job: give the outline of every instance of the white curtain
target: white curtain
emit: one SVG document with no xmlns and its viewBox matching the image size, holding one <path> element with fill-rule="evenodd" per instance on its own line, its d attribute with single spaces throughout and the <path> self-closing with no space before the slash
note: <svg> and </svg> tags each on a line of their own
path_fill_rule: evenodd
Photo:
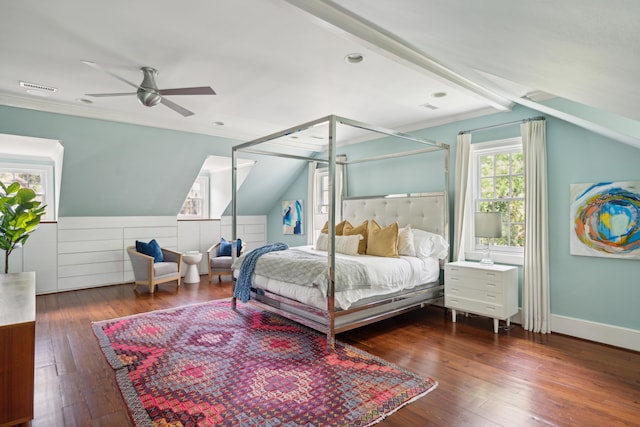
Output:
<svg viewBox="0 0 640 427">
<path fill-rule="evenodd" d="M 471 133 L 458 134 L 457 143 L 455 173 L 454 219 L 453 261 L 461 261 L 465 260 L 465 249 L 464 245 L 465 227 L 465 210 L 473 207 L 466 207 L 467 194 L 469 175 L 469 163 L 470 151 Z"/>
<path fill-rule="evenodd" d="M 316 174 L 317 162 L 313 161 L 310 161 L 308 167 L 308 187 L 307 196 L 308 202 L 306 211 L 307 227 L 307 244 L 311 245 L 315 243 L 314 238 L 316 205 Z"/>
<path fill-rule="evenodd" d="M 525 330 L 541 333 L 550 333 L 550 325 L 549 269 L 548 224 L 548 205 L 546 155 L 546 125 L 545 120 L 535 120 L 521 124 L 525 177 L 525 214 L 526 218 L 525 231 L 526 239 L 524 253 L 522 300 L 523 318 L 523 326 Z"/>
</svg>

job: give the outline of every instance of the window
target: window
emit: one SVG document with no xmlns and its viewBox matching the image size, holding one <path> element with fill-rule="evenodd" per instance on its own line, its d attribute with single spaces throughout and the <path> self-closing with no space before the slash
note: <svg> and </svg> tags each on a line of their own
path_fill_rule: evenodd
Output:
<svg viewBox="0 0 640 427">
<path fill-rule="evenodd" d="M 180 212 L 177 217 L 180 219 L 205 219 L 209 218 L 209 176 L 198 176 L 189 192 Z"/>
<path fill-rule="evenodd" d="M 327 169 L 317 170 L 317 174 L 316 201 L 317 201 L 316 206 L 315 213 L 320 214 L 327 215 L 329 206 L 329 178 Z"/>
<path fill-rule="evenodd" d="M 471 173 L 470 193 L 472 200 L 466 221 L 470 226 L 466 237 L 468 250 L 466 256 L 470 259 L 481 259 L 480 255 L 486 247 L 486 240 L 476 239 L 473 235 L 473 211 L 485 211 L 502 212 L 502 238 L 494 239 L 491 243 L 491 251 L 496 261 L 506 263 L 521 264 L 524 251 L 525 235 L 525 213 L 524 198 L 525 194 L 524 175 L 524 163 L 522 147 L 520 138 L 476 144 L 472 144 L 470 161 Z"/>
<path fill-rule="evenodd" d="M 21 186 L 32 189 L 36 194 L 36 200 L 40 201 L 43 205 L 47 205 L 45 214 L 42 220 L 54 220 L 53 193 L 53 188 L 52 184 L 53 178 L 53 167 L 46 165 L 27 164 L 13 163 L 0 163 L 0 180 L 3 184 L 8 185 L 14 182 L 19 182 Z"/>
<path fill-rule="evenodd" d="M 315 241 L 319 235 L 324 224 L 328 219 L 328 215 L 330 202 L 329 187 L 329 167 L 315 169 L 314 182 L 314 226 L 313 241 Z M 337 166 L 336 169 L 336 218 L 340 219 L 341 215 L 341 205 L 343 185 L 342 181 L 346 177 L 342 167 Z M 339 159 L 346 162 L 346 157 L 340 155 Z"/>
</svg>

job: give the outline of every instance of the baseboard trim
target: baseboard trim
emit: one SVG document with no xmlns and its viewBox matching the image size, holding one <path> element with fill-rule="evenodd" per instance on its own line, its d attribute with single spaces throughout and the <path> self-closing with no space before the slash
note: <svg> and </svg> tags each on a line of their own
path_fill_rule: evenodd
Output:
<svg viewBox="0 0 640 427">
<path fill-rule="evenodd" d="M 563 316 L 557 315 L 551 315 L 551 331 L 610 345 L 624 348 L 635 351 L 640 351 L 640 331 L 627 328 Z"/>
<path fill-rule="evenodd" d="M 551 314 L 551 331 L 583 339 L 640 352 L 640 331 L 628 328 L 585 320 L 555 314 Z M 521 309 L 517 314 L 512 317 L 512 322 L 522 324 Z"/>
</svg>

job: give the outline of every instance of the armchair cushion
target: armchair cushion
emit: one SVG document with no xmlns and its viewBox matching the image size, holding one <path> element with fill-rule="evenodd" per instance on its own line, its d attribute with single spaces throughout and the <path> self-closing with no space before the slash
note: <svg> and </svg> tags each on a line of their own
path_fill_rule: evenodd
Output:
<svg viewBox="0 0 640 427">
<path fill-rule="evenodd" d="M 154 264 L 154 276 L 156 279 L 160 279 L 170 275 L 174 275 L 178 273 L 178 264 L 175 262 L 159 262 Z"/>
<path fill-rule="evenodd" d="M 164 262 L 164 256 L 160 246 L 154 238 L 148 243 L 147 243 L 136 240 L 136 249 L 137 251 L 146 255 L 154 257 L 154 263 L 160 262 Z"/>
</svg>

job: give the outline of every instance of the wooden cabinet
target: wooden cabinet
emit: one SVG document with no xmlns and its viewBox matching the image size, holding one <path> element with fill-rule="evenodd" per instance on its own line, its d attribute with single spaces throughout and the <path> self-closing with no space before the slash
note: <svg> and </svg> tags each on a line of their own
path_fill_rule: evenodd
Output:
<svg viewBox="0 0 640 427">
<path fill-rule="evenodd" d="M 485 265 L 478 263 L 460 261 L 445 264 L 445 306 L 452 310 L 452 321 L 456 322 L 457 311 L 475 314 L 494 318 L 494 333 L 498 332 L 499 320 L 506 320 L 509 326 L 511 317 L 518 312 L 518 282 L 517 267 L 501 265 Z"/>
<path fill-rule="evenodd" d="M 33 417 L 34 376 L 35 328 L 35 273 L 0 274 L 0 427 L 10 426 L 28 423 Z"/>
</svg>

